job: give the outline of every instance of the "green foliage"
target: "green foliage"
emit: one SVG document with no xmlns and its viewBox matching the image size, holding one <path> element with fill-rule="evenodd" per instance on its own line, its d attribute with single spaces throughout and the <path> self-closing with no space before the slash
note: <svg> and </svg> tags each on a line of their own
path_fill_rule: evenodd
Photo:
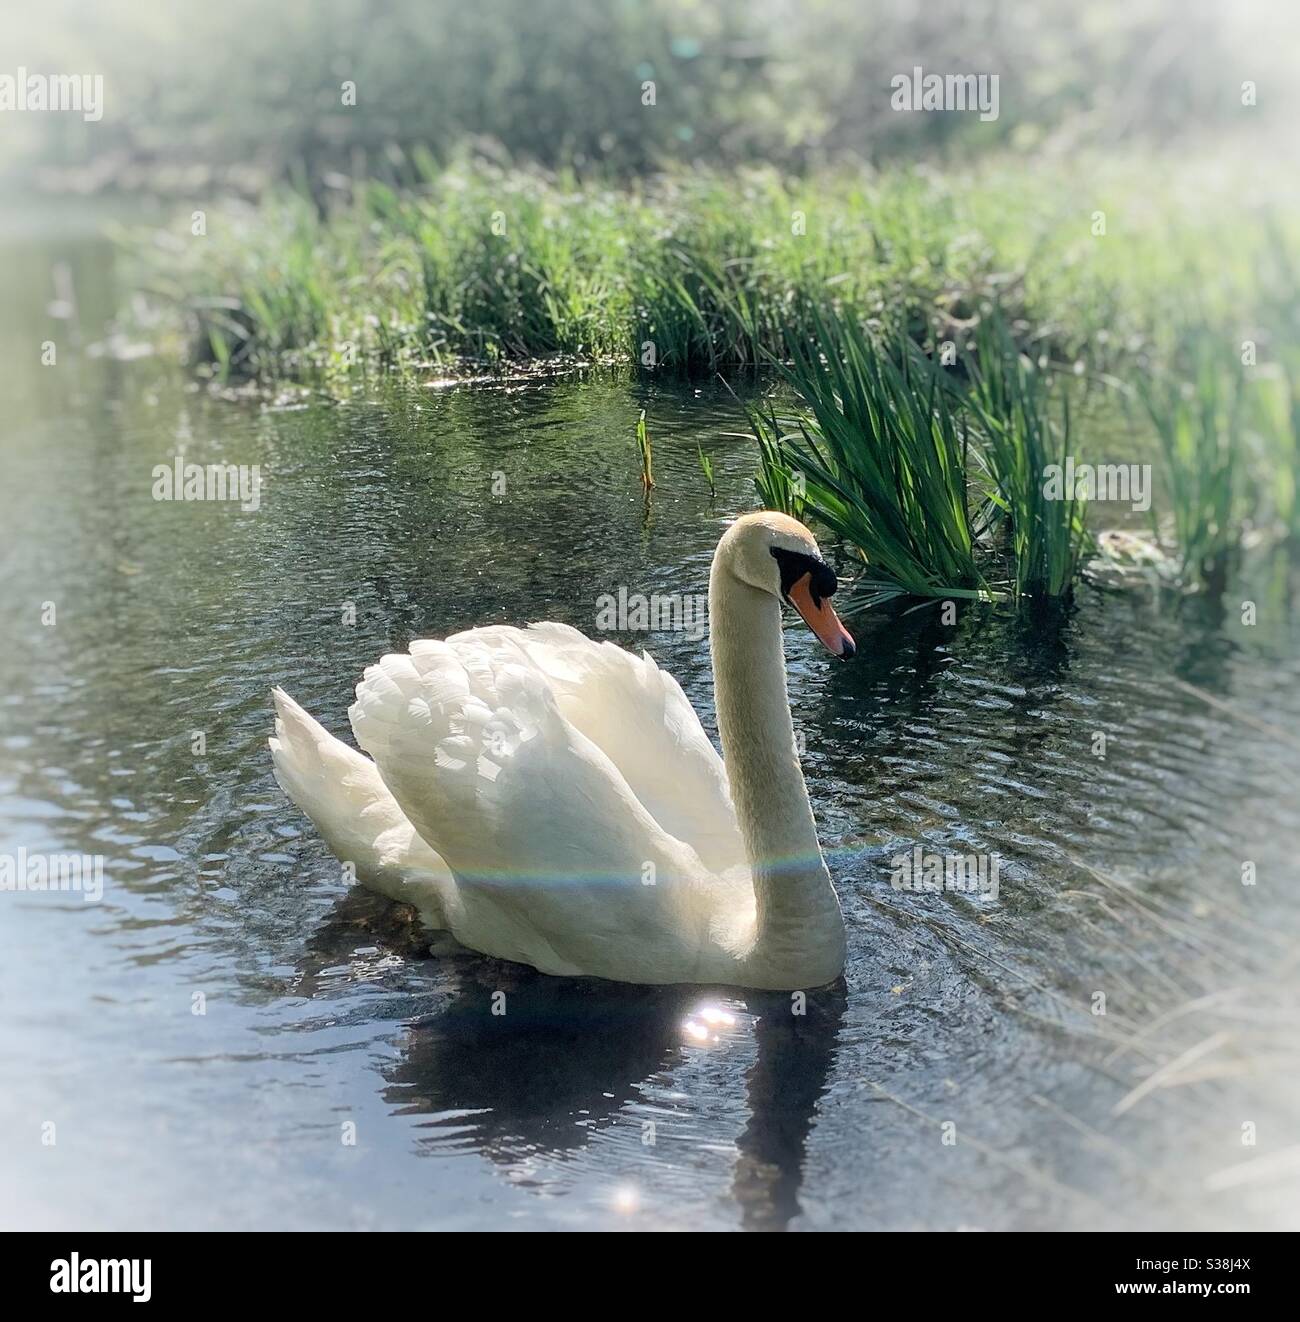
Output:
<svg viewBox="0 0 1300 1322">
<path fill-rule="evenodd" d="M 1194 326 L 1184 332 L 1174 363 L 1165 371 L 1138 377 L 1138 392 L 1159 438 L 1167 506 L 1183 580 L 1220 590 L 1240 546 L 1241 528 L 1236 516 L 1241 504 L 1244 469 L 1244 381 L 1239 357 L 1223 339 L 1206 327 Z"/>
<path fill-rule="evenodd" d="M 1262 501 L 1279 528 L 1294 545 L 1300 546 L 1300 385 L 1295 377 L 1283 368 L 1254 380 L 1249 387 L 1251 398 L 1250 427 L 1256 442 L 1255 458 L 1259 469 Z"/>
<path fill-rule="evenodd" d="M 678 163 L 729 166 L 763 161 L 794 169 L 846 156 L 913 161 L 946 153 L 960 161 L 992 147 L 1022 151 L 1056 138 L 1071 152 L 1143 136 L 1162 144 L 1231 124 L 1235 101 L 1223 91 L 1222 69 L 1244 67 L 1261 86 L 1284 86 L 1294 63 L 1294 46 L 1255 25 L 1232 22 L 1227 6 L 1184 7 L 1172 18 L 1167 0 L 1091 0 L 1082 16 L 1075 0 L 1039 0 L 1030 20 L 961 0 L 885 5 L 838 0 L 756 6 L 746 0 L 475 0 L 278 0 L 232 0 L 208 6 L 147 5 L 135 0 L 47 0 L 6 13 L 6 43 L 31 69 L 96 69 L 110 90 L 110 110 L 91 132 L 71 117 L 33 116 L 6 121 L 0 166 L 87 169 L 113 159 L 124 163 L 134 184 L 152 175 L 188 196 L 205 181 L 226 179 L 239 186 L 302 175 L 319 198 L 330 194 L 336 172 L 410 181 L 406 166 L 418 149 L 445 163 L 473 140 L 502 160 L 626 176 Z M 892 113 L 891 88 L 919 62 L 932 71 L 1000 70 L 1002 94 L 996 119 L 973 113 Z M 1261 96 L 1245 130 L 1258 136 L 1266 115 L 1286 112 L 1286 99 Z"/>
<path fill-rule="evenodd" d="M 770 412 L 752 415 L 763 458 L 759 488 L 790 508 L 794 491 L 802 494 L 801 511 L 823 524 L 860 554 L 867 567 L 860 585 L 869 604 L 899 596 L 972 598 L 987 595 L 988 587 L 975 555 L 977 532 L 970 513 L 967 432 L 936 369 L 910 341 L 900 337 L 890 354 L 877 349 L 856 321 L 812 313 L 815 341 L 791 335 L 784 374 L 808 413 L 787 421 Z"/>
<path fill-rule="evenodd" d="M 750 415 L 759 449 L 759 467 L 753 481 L 763 508 L 779 511 L 802 521 L 805 517 L 805 481 L 802 471 L 795 466 L 785 442 L 785 429 L 772 408 L 765 413 L 757 409 Z"/>
<path fill-rule="evenodd" d="M 965 240 L 966 203 L 941 184 L 905 173 L 880 178 L 869 190 L 850 178 L 795 189 L 767 171 L 726 178 L 704 175 L 668 180 L 645 192 L 579 186 L 574 180 L 462 162 L 444 172 L 420 160 L 427 177 L 417 189 L 399 189 L 373 181 L 358 185 L 351 203 L 325 215 L 303 194 L 279 193 L 256 210 L 231 208 L 205 243 L 152 254 L 146 279 L 155 290 L 174 289 L 195 314 L 203 358 L 211 354 L 206 329 L 218 313 L 241 344 L 231 352 L 231 369 L 266 376 L 332 367 L 346 345 L 359 370 L 375 365 L 407 369 L 464 358 L 485 362 L 559 355 L 589 359 L 628 358 L 654 372 L 684 373 L 755 366 L 782 350 L 790 332 L 812 333 L 815 309 L 843 305 L 888 315 L 922 338 L 994 281 L 992 250 Z"/>
<path fill-rule="evenodd" d="M 981 438 L 981 453 L 992 479 L 990 498 L 1007 533 L 1011 550 L 1015 595 L 1041 601 L 1069 597 L 1088 545 L 1085 503 L 1073 492 L 1064 493 L 1065 499 L 1052 499 L 1045 479 L 1050 465 L 1064 465 L 1072 453 L 1068 390 L 1053 386 L 1050 377 L 1016 347 L 1004 318 L 993 314 L 982 318 L 976 334 L 978 355 L 971 398 Z M 1059 422 L 1054 415 L 1053 403 L 1059 406 Z"/>
<path fill-rule="evenodd" d="M 712 461 L 704 452 L 701 446 L 697 443 L 697 454 L 699 465 L 709 488 L 711 499 L 716 499 L 717 492 Z"/>
<path fill-rule="evenodd" d="M 1068 397 L 1017 349 L 1002 318 L 985 316 L 975 335 L 978 360 L 969 392 L 954 384 L 906 338 L 883 350 L 852 320 L 817 315 L 815 343 L 792 342 L 786 377 L 806 412 L 782 422 L 771 408 L 753 416 L 761 452 L 757 486 L 765 504 L 816 519 L 858 552 L 869 567 L 859 585 L 867 605 L 898 597 L 982 597 L 1008 590 L 1017 600 L 1042 602 L 1069 598 L 1088 546 L 1084 507 L 1078 499 L 1050 500 L 1045 480 L 1049 463 L 1064 464 L 1072 446 Z M 994 534 L 1004 531 L 1011 561 L 1009 577 L 1003 570 Z"/>
<path fill-rule="evenodd" d="M 639 415 L 635 435 L 636 444 L 640 460 L 642 485 L 647 493 L 656 485 L 653 478 L 653 462 L 652 445 L 647 430 L 645 409 Z"/>
<path fill-rule="evenodd" d="M 669 176 L 641 189 L 615 189 L 463 159 L 445 170 L 417 152 L 406 161 L 421 182 L 405 189 L 374 181 L 357 183 L 348 202 L 325 212 L 302 193 L 278 193 L 255 209 L 226 206 L 203 243 L 155 245 L 142 260 L 142 282 L 189 305 L 201 358 L 214 356 L 207 329 L 218 322 L 230 349 L 230 371 L 269 376 L 343 367 L 413 370 L 468 359 L 477 364 L 552 356 L 629 360 L 646 372 L 687 374 L 752 367 L 784 353 L 787 336 L 815 335 L 815 313 L 855 315 L 929 346 L 964 334 L 982 306 L 994 300 L 1032 337 L 1033 356 L 1086 364 L 1093 374 L 1126 370 L 1139 352 L 1168 352 L 1163 342 L 1180 317 L 1170 294 L 1191 280 L 1204 292 L 1208 314 L 1225 319 L 1253 306 L 1278 282 L 1260 264 L 1264 254 L 1299 248 L 1294 221 L 1241 233 L 1233 207 L 1181 206 L 1174 216 L 1152 208 L 1145 225 L 1108 244 L 1079 234 L 1080 195 L 1066 173 L 997 168 L 966 179 L 901 170 L 870 177 L 836 173 L 794 183 L 770 171 Z M 1150 180 L 1120 171 L 1124 197 Z"/>
</svg>

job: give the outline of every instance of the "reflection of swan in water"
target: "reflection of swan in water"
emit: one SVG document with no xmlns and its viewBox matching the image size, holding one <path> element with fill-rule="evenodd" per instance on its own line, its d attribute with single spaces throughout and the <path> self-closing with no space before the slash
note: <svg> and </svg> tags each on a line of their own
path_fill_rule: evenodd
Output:
<svg viewBox="0 0 1300 1322">
<path fill-rule="evenodd" d="M 773 993 L 747 993 L 748 1008 L 758 1015 L 755 1030 L 757 1057 L 746 1078 L 750 1118 L 737 1143 L 739 1153 L 733 1187 L 747 1229 L 783 1229 L 798 1212 L 806 1143 L 817 1105 L 828 1084 L 835 1046 L 847 1004 L 843 981 L 808 996 L 802 1016 L 793 1013 L 790 998 Z"/>
<path fill-rule="evenodd" d="M 649 1080 L 675 1072 L 706 1039 L 719 1017 L 735 1019 L 713 1047 L 737 1059 L 736 1084 L 750 1024 L 756 1050 L 744 1080 L 749 1116 L 738 1140 L 733 1189 L 746 1228 L 782 1229 L 797 1212 L 805 1148 L 819 1099 L 826 1088 L 845 1001 L 842 981 L 806 997 L 806 1014 L 794 1015 L 789 994 L 686 987 L 648 987 L 542 976 L 526 968 L 464 953 L 442 953 L 437 970 L 455 983 L 445 1007 L 407 1027 L 399 1061 L 385 1069 L 384 1098 L 398 1115 L 448 1116 L 458 1144 L 468 1145 L 508 1171 L 523 1175 L 536 1161 L 582 1148 L 625 1116 Z M 410 910 L 352 891 L 313 936 L 297 982 L 300 993 L 314 995 L 317 969 L 338 965 L 360 941 L 415 958 L 428 944 Z M 451 1137 L 441 1122 L 429 1121 L 427 1151 L 442 1150 L 439 1133 Z M 495 993 L 504 993 L 506 1014 L 492 1013 Z M 645 1151 L 651 1180 L 656 1148 Z M 658 1121 L 661 1135 L 670 1132 L 671 1121 Z"/>
<path fill-rule="evenodd" d="M 646 1079 L 672 1069 L 689 1039 L 683 1031 L 693 1008 L 710 999 L 699 989 L 657 989 L 546 977 L 494 961 L 477 961 L 460 976 L 456 996 L 446 1008 L 408 1027 L 400 1062 L 389 1071 L 385 1098 L 403 1114 L 472 1113 L 473 1145 L 485 1155 L 507 1166 L 540 1149 L 553 1153 L 581 1147 L 615 1120 Z M 505 1013 L 493 1013 L 496 997 L 502 997 Z"/>
</svg>

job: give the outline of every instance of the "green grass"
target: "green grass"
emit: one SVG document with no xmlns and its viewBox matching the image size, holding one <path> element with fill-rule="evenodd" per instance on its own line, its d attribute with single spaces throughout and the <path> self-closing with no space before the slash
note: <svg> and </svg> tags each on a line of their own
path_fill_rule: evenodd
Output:
<svg viewBox="0 0 1300 1322">
<path fill-rule="evenodd" d="M 361 180 L 329 215 L 298 194 L 280 191 L 256 207 L 232 204 L 211 207 L 207 237 L 140 246 L 136 256 L 144 282 L 180 314 L 195 357 L 230 373 L 264 377 L 319 375 L 340 392 L 372 372 L 559 356 L 624 360 L 649 373 L 696 373 L 752 367 L 783 351 L 788 335 L 812 333 L 814 313 L 846 311 L 930 346 L 960 334 L 983 303 L 995 298 L 1029 333 L 1025 346 L 1063 363 L 1085 358 L 1090 370 L 1108 370 L 1159 340 L 1168 293 L 1194 277 L 1216 309 L 1250 307 L 1264 284 L 1258 266 L 1280 241 L 1300 251 L 1293 219 L 1242 230 L 1233 198 L 1191 205 L 1147 164 L 1128 173 L 1112 162 L 1092 173 L 1086 190 L 1075 171 L 1062 164 L 984 165 L 976 172 L 945 175 L 899 168 L 880 174 L 833 172 L 798 181 L 769 170 L 678 175 L 621 188 L 464 160 L 443 170 L 417 155 L 405 168 L 424 182 L 407 190 Z M 1113 234 L 1092 238 L 1086 216 L 1104 203 Z"/>
<path fill-rule="evenodd" d="M 797 455 L 793 455 L 784 441 L 785 432 L 774 410 L 765 412 L 755 410 L 750 416 L 759 453 L 759 466 L 754 478 L 754 485 L 763 508 L 782 512 L 802 521 L 807 517 L 805 480 Z"/>
<path fill-rule="evenodd" d="M 856 321 L 813 314 L 815 339 L 791 336 L 783 372 L 806 412 L 786 420 L 772 409 L 752 415 L 764 462 L 758 483 L 760 493 L 801 517 L 813 517 L 859 554 L 866 565 L 850 599 L 855 604 L 875 604 L 898 596 L 978 598 L 990 590 L 975 555 L 979 531 L 973 518 L 968 465 L 969 434 L 936 367 L 904 336 L 899 335 L 892 354 L 879 350 Z"/>
<path fill-rule="evenodd" d="M 1243 370 L 1234 347 L 1209 328 L 1194 326 L 1186 331 L 1168 370 L 1138 376 L 1137 390 L 1159 440 L 1164 484 L 1164 525 L 1154 504 L 1157 537 L 1172 546 L 1183 582 L 1221 591 L 1241 545 L 1246 459 L 1244 444 L 1246 395 Z"/>
<path fill-rule="evenodd" d="M 1049 465 L 1064 465 L 1073 452 L 1069 393 L 1016 347 L 1004 319 L 993 314 L 982 319 L 976 333 L 977 357 L 970 400 L 980 436 L 980 453 L 991 475 L 990 499 L 1006 532 L 1011 552 L 1015 596 L 1040 601 L 1067 599 L 1071 594 L 1089 545 L 1086 504 L 1072 491 L 1054 500 L 1047 479 Z"/>
<path fill-rule="evenodd" d="M 640 462 L 641 478 L 642 485 L 647 494 L 656 486 L 653 476 L 653 451 L 647 428 L 644 408 L 639 415 L 635 432 L 635 440 Z"/>
<path fill-rule="evenodd" d="M 717 490 L 712 460 L 705 454 L 701 445 L 697 441 L 697 455 L 698 463 L 709 489 L 711 500 L 716 500 Z"/>
<path fill-rule="evenodd" d="M 1051 499 L 1047 466 L 1064 462 L 1071 452 L 1072 434 L 1067 392 L 1017 349 L 1004 319 L 990 312 L 980 320 L 967 360 L 968 382 L 948 375 L 904 336 L 881 346 L 853 319 L 817 315 L 812 341 L 792 340 L 782 372 L 800 407 L 795 416 L 781 417 L 772 405 L 752 415 L 761 457 L 756 485 L 765 504 L 822 524 L 857 553 L 866 565 L 848 599 L 856 606 L 872 606 L 897 597 L 933 598 L 1010 596 L 1023 603 L 1068 600 L 1089 546 L 1084 505 L 1077 498 Z"/>
</svg>

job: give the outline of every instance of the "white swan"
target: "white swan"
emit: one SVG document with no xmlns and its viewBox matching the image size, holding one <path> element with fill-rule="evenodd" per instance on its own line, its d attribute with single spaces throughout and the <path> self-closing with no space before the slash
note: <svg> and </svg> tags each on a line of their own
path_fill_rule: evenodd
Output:
<svg viewBox="0 0 1300 1322">
<path fill-rule="evenodd" d="M 709 983 L 789 991 L 826 984 L 842 972 L 846 941 L 840 907 L 821 853 L 793 736 L 781 633 L 781 600 L 790 602 L 835 656 L 852 657 L 855 645 L 827 600 L 837 583 L 807 528 L 788 516 L 765 511 L 740 518 L 722 536 L 713 559 L 709 593 L 711 647 L 724 767 L 678 683 L 651 661 L 557 623 L 473 629 L 442 641 L 424 640 L 366 670 L 349 713 L 355 737 L 372 761 L 331 736 L 281 690 L 275 690 L 276 734 L 270 741 L 277 780 L 361 881 L 388 896 L 414 904 L 428 927 L 448 930 L 466 947 L 554 974 L 650 984 Z"/>
</svg>

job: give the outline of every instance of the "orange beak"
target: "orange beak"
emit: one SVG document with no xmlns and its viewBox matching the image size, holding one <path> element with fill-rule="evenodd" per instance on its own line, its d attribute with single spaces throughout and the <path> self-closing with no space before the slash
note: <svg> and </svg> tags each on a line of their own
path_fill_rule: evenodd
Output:
<svg viewBox="0 0 1300 1322">
<path fill-rule="evenodd" d="M 825 647 L 838 658 L 847 660 L 853 657 L 856 651 L 855 642 L 836 614 L 827 598 L 815 601 L 810 588 L 812 574 L 806 574 L 791 586 L 788 593 L 788 599 Z"/>
</svg>

